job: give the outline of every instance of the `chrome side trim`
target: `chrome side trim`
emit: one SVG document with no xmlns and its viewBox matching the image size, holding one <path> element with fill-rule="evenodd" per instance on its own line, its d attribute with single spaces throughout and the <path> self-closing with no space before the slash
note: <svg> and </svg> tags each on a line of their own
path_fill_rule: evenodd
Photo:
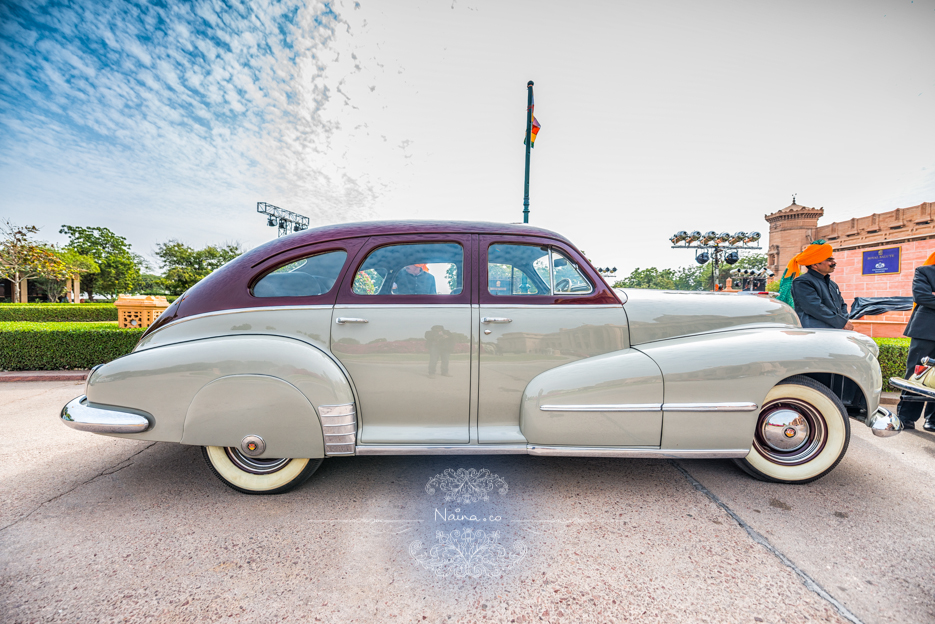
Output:
<svg viewBox="0 0 935 624">
<path fill-rule="evenodd" d="M 759 406 L 755 403 L 749 402 L 726 402 L 722 403 L 665 403 L 662 407 L 663 411 L 700 412 L 750 412 L 758 410 Z"/>
<path fill-rule="evenodd" d="M 318 407 L 319 415 L 328 417 L 341 415 L 353 417 L 356 414 L 356 410 L 354 402 L 349 404 L 333 405 L 323 405 Z M 352 417 L 351 420 L 346 422 L 355 422 Z M 341 422 L 344 424 L 345 420 Z"/>
<path fill-rule="evenodd" d="M 480 305 L 480 309 L 533 309 L 556 308 L 564 310 L 571 309 L 587 309 L 591 310 L 596 309 L 623 309 L 623 304 L 596 304 L 592 305 L 586 304 L 564 304 L 560 305 L 546 304 L 509 304 L 485 303 Z M 563 295 L 569 294 L 567 293 L 560 293 Z"/>
<path fill-rule="evenodd" d="M 658 411 L 662 411 L 662 404 L 654 403 L 656 404 L 606 404 L 584 405 L 540 405 L 539 409 L 542 411 L 560 411 L 583 412 L 635 412 Z"/>
<path fill-rule="evenodd" d="M 63 408 L 60 415 L 62 422 L 73 429 L 101 434 L 122 433 L 140 433 L 149 429 L 152 423 L 152 417 L 147 418 L 142 415 L 115 410 L 91 407 L 87 405 L 87 397 L 82 395 L 67 403 Z"/>
<path fill-rule="evenodd" d="M 904 428 L 902 421 L 886 408 L 878 407 L 876 411 L 865 419 L 865 424 L 871 428 L 873 434 L 879 437 L 890 437 L 899 434 Z"/>
<path fill-rule="evenodd" d="M 541 446 L 529 445 L 529 454 L 540 456 L 554 456 L 628 458 L 693 458 L 697 459 L 718 458 L 742 458 L 748 455 L 751 449 L 706 450 L 662 449 L 650 447 L 636 448 L 574 447 L 548 446 Z"/>
<path fill-rule="evenodd" d="M 584 405 L 542 405 L 538 408 L 542 411 L 593 412 L 636 412 L 659 411 L 704 412 L 749 412 L 758 410 L 758 404 L 746 402 L 726 402 L 724 403 L 676 403 L 654 404 L 606 404 Z"/>
<path fill-rule="evenodd" d="M 365 324 L 370 322 L 367 319 L 355 317 L 337 317 L 335 321 L 336 324 L 355 323 Z"/>
<path fill-rule="evenodd" d="M 356 446 L 356 455 L 475 455 L 510 454 L 527 454 L 527 445 L 508 445 L 486 444 L 484 445 L 372 445 Z"/>
<path fill-rule="evenodd" d="M 751 449 L 706 450 L 662 449 L 653 447 L 631 448 L 591 447 L 567 447 L 553 446 L 481 444 L 479 445 L 365 445 L 356 447 L 356 455 L 481 455 L 504 454 L 524 454 L 544 456 L 656 458 L 741 458 L 747 455 Z"/>
<path fill-rule="evenodd" d="M 399 304 L 382 304 L 362 302 L 358 304 L 338 304 L 334 306 L 334 310 L 362 309 L 360 308 L 371 309 L 399 309 L 403 308 L 426 309 L 451 308 L 457 308 L 470 309 L 472 305 L 467 303 L 461 304 L 430 303 L 422 304 L 405 303 Z M 383 297 L 386 295 L 375 295 Z M 446 296 L 442 294 L 440 297 Z"/>
<path fill-rule="evenodd" d="M 356 417 L 356 407 L 354 403 L 347 404 L 318 406 L 318 412 L 321 422 L 326 456 L 354 455 L 357 428 Z"/>
</svg>

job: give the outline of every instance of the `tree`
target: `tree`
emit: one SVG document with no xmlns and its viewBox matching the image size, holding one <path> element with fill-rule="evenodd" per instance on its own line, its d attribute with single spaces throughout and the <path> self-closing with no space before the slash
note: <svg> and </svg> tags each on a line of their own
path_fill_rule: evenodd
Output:
<svg viewBox="0 0 935 624">
<path fill-rule="evenodd" d="M 141 273 L 134 290 L 138 294 L 166 294 L 166 285 L 162 276 L 150 273 Z"/>
<path fill-rule="evenodd" d="M 67 289 L 67 280 L 89 274 L 97 273 L 99 268 L 96 262 L 89 256 L 81 255 L 73 249 L 65 247 L 66 248 L 52 248 L 53 253 L 58 257 L 65 269 L 65 277 L 61 279 L 53 277 L 42 277 L 37 280 L 39 285 L 45 292 L 49 300 L 53 302 L 58 301 L 64 294 Z"/>
<path fill-rule="evenodd" d="M 194 249 L 177 240 L 173 239 L 157 246 L 155 254 L 162 262 L 165 269 L 164 280 L 165 287 L 171 294 L 179 295 L 215 270 L 242 254 L 243 251 L 239 243 L 227 243 L 223 245 L 211 245 L 199 250 Z"/>
<path fill-rule="evenodd" d="M 68 235 L 69 243 L 65 246 L 84 256 L 90 256 L 99 267 L 99 272 L 87 275 L 83 281 L 84 290 L 88 293 L 89 299 L 93 301 L 95 293 L 114 297 L 123 292 L 130 292 L 139 279 L 140 271 L 135 256 L 125 238 L 117 235 L 107 228 L 101 227 L 83 227 L 63 225 L 59 232 Z"/>
<path fill-rule="evenodd" d="M 742 269 L 761 270 L 766 268 L 767 264 L 767 258 L 765 254 L 750 254 L 741 257 L 738 262 L 733 265 L 722 263 L 719 267 L 718 283 L 723 285 L 730 276 L 731 271 Z M 713 262 L 709 262 L 702 267 L 702 272 L 701 276 L 706 290 L 714 290 L 714 284 L 712 276 L 713 272 Z"/>
<path fill-rule="evenodd" d="M 640 288 L 670 290 L 702 290 L 702 282 L 701 277 L 702 267 L 682 267 L 678 269 L 661 269 L 650 267 L 643 269 L 637 268 L 627 277 L 614 283 L 614 287 L 621 288 Z"/>
<path fill-rule="evenodd" d="M 20 302 L 20 284 L 23 279 L 33 279 L 41 277 L 56 279 L 64 279 L 68 277 L 66 267 L 49 246 L 30 240 L 30 236 L 39 232 L 36 226 L 15 226 L 8 220 L 4 220 L 0 227 L 0 277 L 11 280 L 13 287 L 13 302 Z"/>
</svg>

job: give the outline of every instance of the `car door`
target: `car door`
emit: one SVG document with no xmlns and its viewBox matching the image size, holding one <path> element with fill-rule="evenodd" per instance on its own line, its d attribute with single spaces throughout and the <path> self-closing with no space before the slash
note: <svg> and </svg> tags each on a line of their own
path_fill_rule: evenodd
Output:
<svg viewBox="0 0 935 624">
<path fill-rule="evenodd" d="M 465 444 L 469 442 L 471 367 L 471 262 L 471 235 L 442 235 L 371 237 L 358 256 L 356 265 L 344 280 L 332 317 L 331 350 L 349 372 L 359 398 L 360 440 L 361 444 Z"/>
<path fill-rule="evenodd" d="M 527 237 L 481 236 L 479 242 L 479 371 L 478 438 L 481 443 L 518 443 L 527 440 L 520 430 L 521 401 L 528 382 L 541 373 L 582 359 L 629 348 L 626 316 L 622 305 L 588 264 L 580 259 L 575 250 L 561 242 Z M 614 446 L 659 446 L 663 416 L 658 410 L 619 416 L 630 419 L 618 437 L 605 443 Z M 661 403 L 661 375 L 650 359 L 634 351 L 635 360 L 645 360 L 642 375 L 660 382 L 644 385 L 635 384 L 628 391 L 627 402 L 636 405 Z M 570 435 L 567 444 L 576 444 Z"/>
</svg>

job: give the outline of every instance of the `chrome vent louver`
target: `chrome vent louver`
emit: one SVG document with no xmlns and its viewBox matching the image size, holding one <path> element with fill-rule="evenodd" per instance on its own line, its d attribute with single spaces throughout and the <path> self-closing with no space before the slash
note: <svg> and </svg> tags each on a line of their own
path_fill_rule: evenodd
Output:
<svg viewBox="0 0 935 624">
<path fill-rule="evenodd" d="M 354 455 L 356 443 L 356 409 L 354 403 L 338 405 L 324 405 L 318 407 L 324 438 L 326 456 Z"/>
</svg>

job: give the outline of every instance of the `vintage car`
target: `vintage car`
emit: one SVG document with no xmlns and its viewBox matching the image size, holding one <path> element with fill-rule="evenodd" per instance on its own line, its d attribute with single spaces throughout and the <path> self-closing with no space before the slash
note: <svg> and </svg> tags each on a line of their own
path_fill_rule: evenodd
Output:
<svg viewBox="0 0 935 624">
<path fill-rule="evenodd" d="M 790 306 L 768 298 L 716 293 L 613 290 L 573 244 L 557 233 L 529 226 L 466 222 L 372 222 L 321 227 L 290 235 L 251 250 L 207 277 L 176 300 L 146 332 L 131 354 L 92 369 L 84 395 L 65 405 L 60 418 L 70 427 L 99 434 L 202 446 L 207 465 L 230 487 L 249 494 L 282 493 L 305 481 L 325 459 L 358 455 L 489 454 L 639 458 L 731 458 L 757 479 L 804 484 L 825 475 L 842 459 L 849 442 L 849 415 L 861 418 L 880 436 L 896 434 L 902 425 L 879 404 L 882 381 L 875 342 L 859 333 L 831 330 L 804 330 Z"/>
<path fill-rule="evenodd" d="M 907 379 L 891 377 L 889 384 L 905 392 L 900 401 L 925 402 L 935 401 L 935 358 L 923 357 L 920 365 L 916 366 L 911 376 Z"/>
</svg>

